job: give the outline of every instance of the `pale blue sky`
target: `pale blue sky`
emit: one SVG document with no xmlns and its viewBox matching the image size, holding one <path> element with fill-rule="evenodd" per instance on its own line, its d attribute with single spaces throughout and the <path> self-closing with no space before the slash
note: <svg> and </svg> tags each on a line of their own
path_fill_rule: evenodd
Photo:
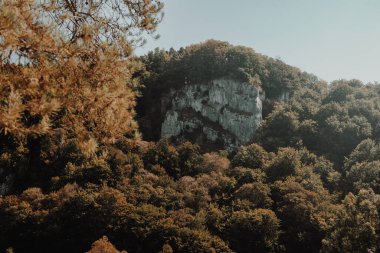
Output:
<svg viewBox="0 0 380 253">
<path fill-rule="evenodd" d="M 173 46 L 176 50 L 182 46 L 201 42 L 211 38 L 230 42 L 231 44 L 251 47 L 258 52 L 273 57 L 278 57 L 287 63 L 312 73 L 327 81 L 343 78 L 347 79 L 356 78 L 365 82 L 380 81 L 380 0 L 165 0 L 165 18 L 158 28 L 158 32 L 161 36 L 158 40 L 148 39 L 148 43 L 142 48 L 137 50 L 137 54 L 142 54 L 157 47 L 168 49 Z"/>
</svg>

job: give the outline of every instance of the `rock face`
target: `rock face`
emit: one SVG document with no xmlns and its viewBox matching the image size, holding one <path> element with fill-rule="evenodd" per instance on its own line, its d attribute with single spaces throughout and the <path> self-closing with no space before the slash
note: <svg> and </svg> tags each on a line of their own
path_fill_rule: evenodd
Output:
<svg viewBox="0 0 380 253">
<path fill-rule="evenodd" d="M 184 140 L 189 140 L 207 146 L 224 148 L 231 151 L 243 144 L 250 142 L 253 138 L 256 130 L 262 122 L 262 103 L 264 96 L 261 89 L 250 84 L 228 79 L 219 79 L 203 84 L 190 84 L 184 85 L 180 90 L 173 90 L 161 100 L 161 111 L 165 113 L 164 121 L 161 126 L 161 137 L 172 137 L 179 141 Z"/>
</svg>

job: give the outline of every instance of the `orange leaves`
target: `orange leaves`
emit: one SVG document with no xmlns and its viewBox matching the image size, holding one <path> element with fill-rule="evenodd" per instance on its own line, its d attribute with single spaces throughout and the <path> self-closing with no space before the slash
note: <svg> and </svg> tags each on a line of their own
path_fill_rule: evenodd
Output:
<svg viewBox="0 0 380 253">
<path fill-rule="evenodd" d="M 6 101 L 7 105 L 1 108 L 0 113 L 1 117 L 0 118 L 0 129 L 6 134 L 10 132 L 12 132 L 18 129 L 20 123 L 19 121 L 21 116 L 22 106 L 21 97 L 19 93 L 12 90 L 9 95 Z"/>
<path fill-rule="evenodd" d="M 117 250 L 108 239 L 106 236 L 103 236 L 103 237 L 93 243 L 90 251 L 87 252 L 89 253 L 119 253 L 121 252 Z M 122 251 L 124 252 L 126 253 L 126 251 Z"/>
<path fill-rule="evenodd" d="M 67 6 L 60 2 L 53 3 L 43 0 L 41 4 L 30 1 L 24 0 L 4 3 L 0 11 L 0 55 L 12 55 L 4 60 L 0 70 L 0 131 L 9 134 L 27 136 L 31 134 L 44 135 L 60 131 L 66 139 L 76 138 L 84 152 L 90 154 L 94 153 L 99 145 L 111 143 L 126 134 L 133 134 L 138 127 L 133 119 L 134 115 L 136 81 L 131 77 L 139 66 L 133 59 L 124 58 L 132 53 L 132 46 L 124 33 L 112 32 L 122 28 L 121 20 L 99 16 L 98 10 L 105 7 L 101 4 L 97 6 L 79 6 L 83 3 Z M 144 3 L 153 8 L 147 12 L 137 7 L 144 2 L 136 2 L 132 4 L 128 1 L 123 4 L 136 18 L 143 18 L 152 15 L 156 15 L 159 10 L 154 8 L 154 3 Z M 5 92 L 4 88 L 12 86 L 12 92 Z M 120 17 L 125 14 L 118 13 L 119 18 L 125 19 L 133 17 Z M 102 33 L 109 30 L 108 34 Z"/>
<path fill-rule="evenodd" d="M 97 152 L 98 145 L 97 141 L 93 138 L 89 136 L 87 140 L 83 140 L 78 143 L 78 144 L 80 148 L 83 152 L 85 154 L 89 156 L 95 154 L 96 150 Z"/>
</svg>

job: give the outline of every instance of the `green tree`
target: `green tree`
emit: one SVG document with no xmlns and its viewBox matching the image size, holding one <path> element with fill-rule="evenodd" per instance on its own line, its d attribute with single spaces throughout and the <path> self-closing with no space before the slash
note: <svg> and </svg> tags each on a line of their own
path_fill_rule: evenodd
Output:
<svg viewBox="0 0 380 253">
<path fill-rule="evenodd" d="M 144 157 L 145 162 L 148 166 L 157 164 L 162 166 L 171 177 L 178 178 L 180 175 L 179 160 L 179 156 L 178 152 L 175 147 L 171 145 L 167 139 L 162 139 L 151 147 L 146 153 Z"/>
<path fill-rule="evenodd" d="M 280 230 L 280 220 L 278 219 L 273 211 L 266 209 L 255 209 L 250 211 L 239 211 L 233 212 L 227 222 L 225 230 L 225 237 L 230 242 L 232 249 L 238 252 L 272 252 L 278 249 L 278 241 Z"/>
<path fill-rule="evenodd" d="M 191 144 L 190 142 L 185 142 L 177 148 L 179 157 L 179 162 L 180 172 L 181 176 L 187 176 L 185 175 L 193 176 L 197 174 L 201 171 L 200 167 L 202 163 L 202 155 L 201 157 L 199 146 L 195 144 Z"/>
<path fill-rule="evenodd" d="M 334 224 L 328 232 L 326 236 L 322 241 L 323 245 L 322 252 L 376 252 L 378 249 L 379 241 L 377 234 L 379 223 L 378 209 L 379 203 L 379 197 L 371 190 L 360 190 L 357 196 L 350 193 L 346 196 L 341 206 L 338 210 L 337 216 L 334 220 Z"/>
<path fill-rule="evenodd" d="M 258 138 L 261 144 L 265 149 L 270 151 L 274 151 L 280 147 L 297 146 L 300 140 L 297 132 L 299 127 L 299 123 L 298 116 L 295 112 L 287 110 L 282 104 L 278 104 L 274 109 L 268 116 L 264 121 L 258 133 Z"/>
<path fill-rule="evenodd" d="M 250 144 L 252 145 L 242 147 L 238 150 L 237 154 L 233 157 L 231 165 L 234 167 L 238 167 L 238 166 L 250 168 L 255 169 L 259 169 L 263 168 L 266 164 L 269 158 L 268 154 L 263 148 L 256 144 Z"/>
<path fill-rule="evenodd" d="M 377 160 L 372 162 L 367 162 L 357 163 L 350 168 L 346 173 L 346 178 L 345 178 L 348 189 L 346 189 L 354 192 L 358 192 L 362 189 L 367 189 L 371 188 L 375 193 L 380 194 L 380 184 L 379 180 L 380 176 L 380 161 Z"/>
<path fill-rule="evenodd" d="M 266 170 L 266 174 L 267 174 L 270 181 L 275 181 L 281 179 L 283 179 L 289 176 L 297 174 L 296 173 L 298 169 L 299 171 L 301 167 L 301 163 L 299 154 L 295 149 L 291 148 L 281 148 L 279 151 L 268 166 Z"/>
<path fill-rule="evenodd" d="M 281 229 L 285 233 L 281 234 L 280 241 L 285 247 L 288 252 L 319 252 L 326 227 L 330 221 L 329 194 L 321 186 L 320 182 L 315 182 L 315 177 L 312 182 L 317 185 L 310 186 L 312 183 L 292 177 L 289 177 L 282 181 L 276 181 L 272 187 L 272 197 L 275 203 L 277 216 L 281 221 Z M 317 188 L 315 189 L 307 189 L 309 188 Z M 302 182 L 296 182 L 300 180 Z"/>
<path fill-rule="evenodd" d="M 234 194 L 234 197 L 239 200 L 247 200 L 251 202 L 252 204 L 251 208 L 265 208 L 270 209 L 271 206 L 273 202 L 271 198 L 270 197 L 270 192 L 271 190 L 269 186 L 261 182 L 257 182 L 255 183 L 245 184 L 240 187 Z"/>
</svg>

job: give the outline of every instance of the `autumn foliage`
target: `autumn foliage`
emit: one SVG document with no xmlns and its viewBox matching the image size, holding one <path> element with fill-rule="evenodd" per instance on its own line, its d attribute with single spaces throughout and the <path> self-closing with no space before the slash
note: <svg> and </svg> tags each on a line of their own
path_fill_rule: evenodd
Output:
<svg viewBox="0 0 380 253">
<path fill-rule="evenodd" d="M 0 252 L 87 252 L 91 253 L 146 252 L 185 253 L 226 252 L 378 252 L 380 243 L 380 185 L 378 180 L 380 173 L 380 89 L 378 84 L 364 85 L 357 80 L 333 82 L 328 93 L 326 83 L 276 60 L 268 59 L 244 47 L 233 47 L 227 43 L 212 41 L 171 52 L 157 50 L 139 60 L 133 56 L 133 49 L 141 43 L 144 33 L 153 34 L 162 16 L 162 2 L 146 0 L 101 1 L 61 0 L 56 1 L 4 0 L 0 4 Z M 240 148 L 233 153 L 217 150 L 206 153 L 196 144 L 185 142 L 174 145 L 167 139 L 148 142 L 140 139 L 135 119 L 135 101 L 142 79 L 150 92 L 164 88 L 165 78 L 173 77 L 169 85 L 183 77 L 183 70 L 195 80 L 202 80 L 226 73 L 231 77 L 246 79 L 271 91 L 268 114 L 257 136 L 257 142 Z M 276 100 L 278 91 L 295 88 L 288 102 Z M 232 60 L 216 65 L 227 53 Z M 200 61 L 213 67 L 201 69 Z"/>
<path fill-rule="evenodd" d="M 148 1 L 122 1 L 118 4 L 122 15 L 127 16 L 126 9 L 132 13 L 131 20 L 138 19 L 135 23 L 125 26 L 97 14 L 105 4 L 102 0 L 98 3 L 91 1 L 86 9 L 84 1 L 63 1 L 40 3 L 33 1 L 5 1 L 0 8 L 0 53 L 1 57 L 0 74 L 1 91 L 0 130 L 3 134 L 23 138 L 30 136 L 55 135 L 63 145 L 74 138 L 84 152 L 89 153 L 95 152 L 98 145 L 115 142 L 117 138 L 127 134 L 134 134 L 136 124 L 133 119 L 137 81 L 133 79 L 133 74 L 138 66 L 131 58 L 132 47 L 124 34 L 129 30 L 154 30 L 156 22 L 155 16 L 161 9 L 160 3 L 155 4 Z M 87 16 L 77 16 L 84 12 L 86 10 Z"/>
</svg>

